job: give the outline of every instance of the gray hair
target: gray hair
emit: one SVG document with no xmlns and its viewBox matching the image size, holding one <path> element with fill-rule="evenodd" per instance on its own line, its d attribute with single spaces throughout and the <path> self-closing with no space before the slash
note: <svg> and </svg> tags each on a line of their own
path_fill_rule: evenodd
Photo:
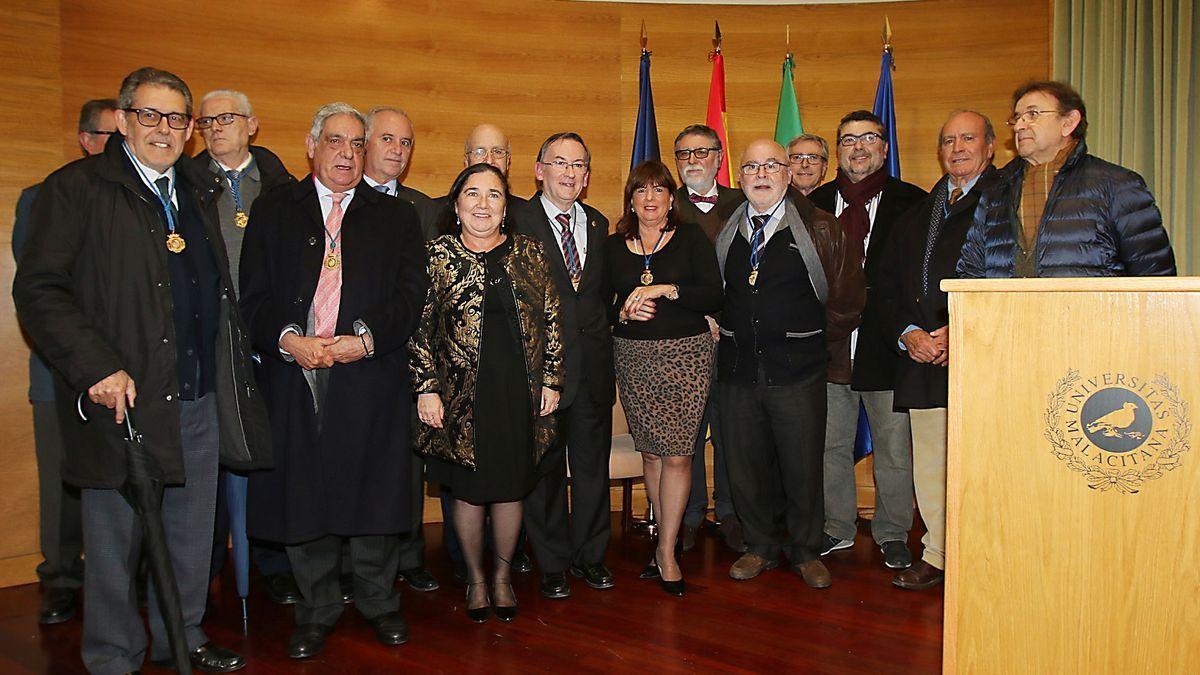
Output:
<svg viewBox="0 0 1200 675">
<path fill-rule="evenodd" d="M 574 132 L 560 132 L 552 135 L 545 140 L 538 153 L 538 162 L 544 162 L 548 150 L 551 145 L 561 140 L 570 140 L 576 142 L 582 146 L 584 151 L 584 163 L 590 166 L 590 153 L 582 137 L 578 134 Z"/>
<path fill-rule="evenodd" d="M 333 102 L 321 106 L 315 113 L 310 131 L 310 136 L 313 141 L 319 141 L 325 125 L 326 121 L 331 117 L 342 114 L 351 115 L 366 127 L 366 121 L 362 113 L 348 103 L 340 102 Z"/>
<path fill-rule="evenodd" d="M 406 112 L 402 109 L 392 106 L 381 105 L 371 108 L 364 117 L 365 135 L 369 140 L 372 135 L 374 119 L 377 114 L 384 112 L 392 112 L 400 115 L 408 119 L 411 126 L 411 119 Z"/>
<path fill-rule="evenodd" d="M 145 85 L 153 85 L 162 86 L 173 90 L 181 94 L 185 100 L 185 113 L 190 117 L 193 111 L 193 99 L 189 88 L 182 79 L 170 72 L 151 67 L 142 67 L 128 74 L 122 82 L 118 97 L 118 107 L 123 110 L 133 107 L 133 96 L 139 87 Z M 165 112 L 178 112 L 176 111 L 161 111 Z"/>
<path fill-rule="evenodd" d="M 117 100 L 109 98 L 107 99 L 96 99 L 85 102 L 81 108 L 78 124 L 78 131 L 83 132 L 89 132 L 96 131 L 102 113 L 106 111 L 115 111 L 118 107 Z"/>
<path fill-rule="evenodd" d="M 253 109 L 247 96 L 243 93 L 239 91 L 230 89 L 220 89 L 211 91 L 204 95 L 201 102 L 202 106 L 206 102 L 211 99 L 225 97 L 233 100 L 238 113 L 248 116 L 253 116 Z"/>
<path fill-rule="evenodd" d="M 682 129 L 675 138 L 673 145 L 677 145 L 685 137 L 689 135 L 702 135 L 710 139 L 710 142 L 714 144 L 718 153 L 723 155 L 722 151 L 723 147 L 720 137 L 714 129 L 704 124 L 691 124 Z"/>
<path fill-rule="evenodd" d="M 826 163 L 829 157 L 829 149 L 826 139 L 816 134 L 804 133 L 792 139 L 787 145 L 786 150 L 790 152 L 792 146 L 800 142 L 807 141 L 814 142 L 820 145 Z"/>
<path fill-rule="evenodd" d="M 956 115 L 963 114 L 973 114 L 983 119 L 985 128 L 985 133 L 984 138 L 986 142 L 994 142 L 996 137 L 993 125 L 989 117 L 982 113 L 972 109 L 959 108 L 952 111 L 946 118 L 947 122 Z M 945 122 L 939 129 L 937 139 L 937 145 L 940 146 L 942 142 L 942 133 L 945 127 Z"/>
</svg>

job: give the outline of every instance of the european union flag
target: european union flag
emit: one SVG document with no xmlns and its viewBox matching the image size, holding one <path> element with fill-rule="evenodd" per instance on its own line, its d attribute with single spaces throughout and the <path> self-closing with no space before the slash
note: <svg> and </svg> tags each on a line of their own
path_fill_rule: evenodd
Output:
<svg viewBox="0 0 1200 675">
<path fill-rule="evenodd" d="M 655 117 L 650 75 L 650 52 L 643 48 L 641 59 L 639 82 L 639 103 L 635 135 L 630 169 L 643 161 L 651 159 L 659 160 L 660 156 L 657 127 Z"/>
<path fill-rule="evenodd" d="M 887 131 L 887 140 L 889 147 L 887 157 L 888 172 L 891 177 L 899 179 L 901 174 L 899 152 L 896 131 L 896 118 L 892 74 L 894 66 L 890 47 L 885 47 L 882 55 L 881 68 L 873 109 L 873 113 L 882 120 Z"/>
</svg>

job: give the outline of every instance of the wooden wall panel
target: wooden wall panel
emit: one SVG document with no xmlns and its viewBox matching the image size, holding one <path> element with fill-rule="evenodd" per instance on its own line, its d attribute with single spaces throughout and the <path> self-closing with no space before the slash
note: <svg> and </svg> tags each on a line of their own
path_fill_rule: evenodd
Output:
<svg viewBox="0 0 1200 675">
<path fill-rule="evenodd" d="M 880 30 L 884 13 L 891 17 L 898 70 L 894 73 L 904 178 L 927 187 L 938 177 L 933 134 L 952 108 L 974 106 L 999 121 L 1006 116 L 1008 94 L 1023 80 L 1050 74 L 1050 0 L 922 0 L 906 3 L 780 7 L 610 4 L 546 0 L 496 3 L 488 0 L 349 0 L 341 3 L 265 0 L 220 7 L 179 0 L 43 0 L 40 6 L 8 10 L 3 28 L 3 101 L 0 105 L 0 168 L 0 211 L 11 214 L 18 187 L 38 182 L 54 166 L 77 155 L 73 132 L 78 107 L 85 99 L 115 95 L 122 76 L 142 64 L 170 69 L 187 80 L 197 98 L 210 89 L 233 86 L 248 93 L 262 122 L 258 142 L 275 150 L 295 174 L 307 173 L 303 141 L 313 112 L 322 103 L 340 99 L 364 108 L 385 103 L 404 107 L 415 121 L 416 151 L 406 183 L 433 195 L 444 194 L 461 165 L 462 140 L 473 125 L 488 120 L 504 127 L 515 151 L 511 176 L 516 194 L 532 194 L 534 153 L 548 133 L 569 129 L 581 132 L 594 153 L 589 201 L 615 217 L 628 164 L 636 112 L 640 22 L 645 19 L 650 34 L 657 119 L 664 153 L 680 127 L 703 119 L 711 67 L 707 60 L 714 17 L 725 33 L 729 119 L 734 155 L 752 139 L 773 134 L 786 25 L 791 25 L 799 102 L 806 129 L 831 137 L 838 118 L 851 109 L 871 106 L 879 68 Z M 4 277 L 0 338 L 13 349 L 0 362 L 12 376 L 0 383 L 0 420 L 9 430 L 0 482 L 0 514 L 21 516 L 0 543 L 0 555 L 36 552 L 31 438 L 22 347 L 9 301 L 12 262 L 0 262 Z M 62 122 L 57 131 L 29 115 L 38 106 Z"/>
</svg>

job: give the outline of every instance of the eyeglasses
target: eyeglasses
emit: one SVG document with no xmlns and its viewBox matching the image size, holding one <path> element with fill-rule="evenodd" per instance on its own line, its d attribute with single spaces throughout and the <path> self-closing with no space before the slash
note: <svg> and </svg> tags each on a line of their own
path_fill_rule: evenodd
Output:
<svg viewBox="0 0 1200 675">
<path fill-rule="evenodd" d="M 227 112 L 212 116 L 197 117 L 195 121 L 197 128 L 206 129 L 212 126 L 214 121 L 223 126 L 227 126 L 233 123 L 239 117 L 248 119 L 250 116 L 239 113 Z"/>
<path fill-rule="evenodd" d="M 698 147 L 700 148 L 681 149 L 674 151 L 675 158 L 680 161 L 687 161 L 693 156 L 698 159 L 706 159 L 710 153 L 719 151 L 719 148 L 711 147 Z"/>
<path fill-rule="evenodd" d="M 1015 113 L 1010 119 L 1006 121 L 1006 126 L 1013 127 L 1022 122 L 1035 123 L 1041 115 L 1050 114 L 1060 114 L 1059 110 L 1040 110 L 1032 109 L 1019 113 Z"/>
<path fill-rule="evenodd" d="M 806 162 L 812 164 L 826 162 L 827 158 L 819 154 L 807 153 L 799 153 L 789 155 L 789 159 L 793 163 L 801 164 Z"/>
<path fill-rule="evenodd" d="M 764 170 L 770 174 L 778 173 L 786 165 L 774 160 L 769 160 L 762 163 L 748 162 L 740 166 L 740 170 L 743 175 L 754 175 L 758 173 L 760 169 Z"/>
<path fill-rule="evenodd" d="M 165 116 L 169 127 L 176 130 L 186 130 L 190 121 L 189 116 L 184 113 L 176 112 L 163 113 L 152 108 L 126 108 L 124 112 L 131 113 L 135 113 L 138 122 L 143 126 L 152 128 L 156 128 Z"/>
<path fill-rule="evenodd" d="M 858 135 L 844 135 L 840 137 L 838 141 L 841 146 L 846 147 L 852 147 L 861 141 L 863 145 L 868 146 L 874 145 L 882 139 L 881 134 L 874 132 L 868 132 Z"/>
<path fill-rule="evenodd" d="M 477 147 L 468 152 L 469 156 L 477 160 L 485 160 L 490 156 L 496 159 L 503 159 L 509 156 L 509 150 L 504 148 L 496 147 L 491 148 Z"/>
<path fill-rule="evenodd" d="M 118 133 L 114 130 L 88 130 L 84 132 L 93 135 L 99 135 L 106 136 Z"/>
<path fill-rule="evenodd" d="M 562 159 L 557 159 L 550 162 L 543 162 L 539 160 L 539 163 L 545 166 L 552 166 L 561 171 L 564 171 L 568 168 L 574 169 L 575 171 L 580 172 L 587 170 L 588 164 L 582 161 L 568 162 Z"/>
</svg>

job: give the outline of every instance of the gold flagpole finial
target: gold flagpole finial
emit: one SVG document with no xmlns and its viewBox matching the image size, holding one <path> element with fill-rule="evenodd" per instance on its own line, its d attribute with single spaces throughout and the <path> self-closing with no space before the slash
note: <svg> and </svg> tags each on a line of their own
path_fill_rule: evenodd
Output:
<svg viewBox="0 0 1200 675">
<path fill-rule="evenodd" d="M 885 15 L 882 37 L 883 45 L 884 50 L 890 52 L 892 49 L 890 41 L 891 41 L 892 35 L 889 18 Z"/>
<path fill-rule="evenodd" d="M 719 22 L 716 20 L 714 20 L 714 24 L 715 28 L 713 41 L 714 51 L 718 53 L 721 51 L 722 35 L 719 26 Z"/>
<path fill-rule="evenodd" d="M 785 36 L 787 56 L 789 59 L 792 58 L 792 53 L 790 47 L 790 24 L 787 24 L 786 27 L 786 38 Z"/>
<path fill-rule="evenodd" d="M 640 42 L 642 50 L 645 51 L 647 50 L 648 42 L 648 35 L 644 18 L 641 23 L 641 31 Z"/>
</svg>

